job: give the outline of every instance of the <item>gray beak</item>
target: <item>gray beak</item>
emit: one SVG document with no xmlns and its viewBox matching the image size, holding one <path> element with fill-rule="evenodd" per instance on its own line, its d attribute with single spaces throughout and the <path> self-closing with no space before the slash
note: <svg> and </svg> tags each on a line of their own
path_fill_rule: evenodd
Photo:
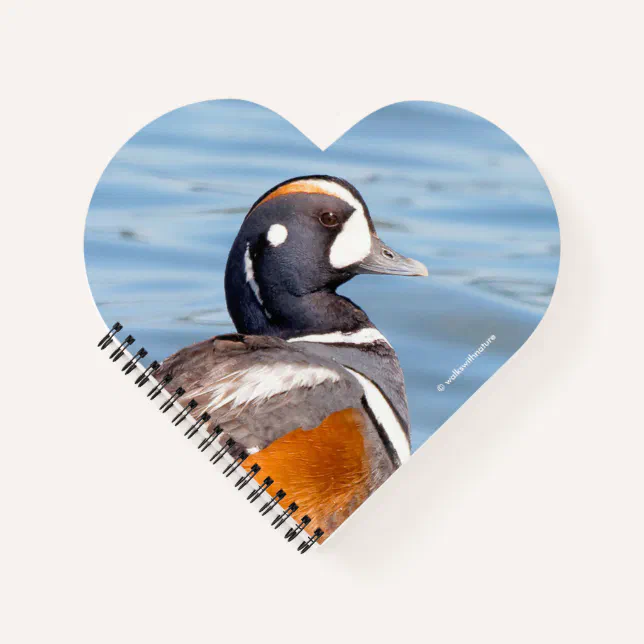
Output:
<svg viewBox="0 0 644 644">
<path fill-rule="evenodd" d="M 372 235 L 371 251 L 356 267 L 356 272 L 366 274 L 384 274 L 404 276 L 428 276 L 428 271 L 424 264 L 416 260 L 405 257 L 393 250 L 376 237 Z"/>
</svg>

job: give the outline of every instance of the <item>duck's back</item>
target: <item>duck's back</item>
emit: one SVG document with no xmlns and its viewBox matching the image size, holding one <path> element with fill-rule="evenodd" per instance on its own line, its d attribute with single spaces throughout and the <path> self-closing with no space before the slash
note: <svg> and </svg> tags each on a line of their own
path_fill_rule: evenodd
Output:
<svg viewBox="0 0 644 644">
<path fill-rule="evenodd" d="M 399 364 L 391 348 L 383 346 L 371 351 L 355 347 L 303 341 L 287 341 L 274 337 L 233 334 L 213 338 L 183 349 L 164 361 L 157 375 L 161 379 L 171 373 L 174 383 L 186 390 L 181 402 L 196 401 L 200 412 L 207 412 L 224 432 L 218 440 L 223 443 L 230 437 L 235 441 L 237 454 L 243 451 L 253 455 L 244 462 L 247 469 L 256 463 L 275 480 L 276 489 L 283 488 L 327 533 L 336 527 L 393 472 L 409 454 L 407 410 Z M 394 405 L 402 400 L 396 385 L 399 381 L 402 387 L 403 415 Z M 382 368 L 375 378 L 378 362 Z"/>
</svg>

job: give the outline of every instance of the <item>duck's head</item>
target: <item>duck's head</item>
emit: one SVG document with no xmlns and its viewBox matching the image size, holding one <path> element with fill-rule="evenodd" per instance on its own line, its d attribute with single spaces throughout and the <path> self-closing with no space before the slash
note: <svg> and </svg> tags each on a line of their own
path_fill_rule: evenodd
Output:
<svg viewBox="0 0 644 644">
<path fill-rule="evenodd" d="M 311 311 L 325 294 L 334 294 L 337 287 L 361 273 L 407 276 L 425 276 L 429 273 L 422 263 L 399 254 L 379 239 L 365 201 L 352 185 L 340 178 L 316 175 L 294 178 L 275 186 L 256 201 L 245 218 L 230 253 L 226 269 L 226 294 L 229 311 L 238 330 L 245 333 L 280 334 L 279 329 L 312 330 L 316 316 L 331 315 L 332 311 Z"/>
</svg>

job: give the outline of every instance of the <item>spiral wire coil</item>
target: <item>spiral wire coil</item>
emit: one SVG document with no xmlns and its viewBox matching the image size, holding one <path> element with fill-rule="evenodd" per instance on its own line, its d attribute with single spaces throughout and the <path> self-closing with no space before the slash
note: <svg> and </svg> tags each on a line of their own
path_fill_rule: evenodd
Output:
<svg viewBox="0 0 644 644">
<path fill-rule="evenodd" d="M 190 440 L 200 431 L 207 434 L 196 447 L 202 452 L 213 446 L 224 430 L 217 425 L 206 430 L 207 425 L 212 419 L 206 411 L 197 417 L 192 417 L 199 404 L 191 399 L 171 421 L 175 426 L 181 425 L 189 416 L 193 422 L 183 435 Z M 272 497 L 259 508 L 260 515 L 267 516 L 288 495 L 282 488 L 272 495 L 268 490 L 275 481 L 268 475 L 260 485 L 249 493 L 246 499 L 252 504 L 265 494 Z M 97 345 L 101 351 L 114 344 L 115 348 L 109 355 L 110 361 L 117 362 L 135 341 L 134 336 L 128 335 L 119 345 L 116 335 L 123 330 L 123 325 L 117 321 Z M 165 415 L 186 392 L 182 387 L 178 387 L 171 394 L 168 388 L 173 379 L 171 375 L 166 375 L 162 381 L 156 382 L 146 395 L 152 401 L 164 391 L 169 398 L 158 408 Z M 147 384 L 161 365 L 155 359 L 147 368 L 139 367 L 141 372 L 134 382 L 140 388 Z M 212 464 L 216 464 L 228 454 L 236 445 L 236 441 L 229 437 L 223 444 L 219 444 L 209 460 Z M 288 529 L 284 537 L 290 542 L 298 537 L 313 520 L 305 514 L 296 522 L 296 526 Z M 260 473 L 261 467 L 255 462 L 234 484 L 240 492 Z M 271 525 L 277 530 L 298 511 L 298 504 L 293 502 L 273 519 Z M 120 368 L 125 375 L 129 375 L 149 353 L 142 347 Z M 243 450 L 235 459 L 230 461 L 223 471 L 225 478 L 229 477 L 251 456 Z M 300 542 L 297 550 L 302 554 L 306 553 L 323 535 L 324 531 L 318 528 L 307 539 Z"/>
</svg>

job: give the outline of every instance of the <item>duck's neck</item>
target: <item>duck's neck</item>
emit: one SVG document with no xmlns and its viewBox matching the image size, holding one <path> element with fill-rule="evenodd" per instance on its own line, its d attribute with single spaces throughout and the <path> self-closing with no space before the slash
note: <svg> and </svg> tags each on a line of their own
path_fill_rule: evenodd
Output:
<svg viewBox="0 0 644 644">
<path fill-rule="evenodd" d="M 226 299 L 229 312 L 238 332 L 246 334 L 277 336 L 286 339 L 303 335 L 337 332 L 348 333 L 373 326 L 365 312 L 349 299 L 339 295 L 333 290 L 326 290 L 300 295 L 294 295 L 283 289 L 254 285 L 238 272 L 226 272 Z"/>
</svg>

